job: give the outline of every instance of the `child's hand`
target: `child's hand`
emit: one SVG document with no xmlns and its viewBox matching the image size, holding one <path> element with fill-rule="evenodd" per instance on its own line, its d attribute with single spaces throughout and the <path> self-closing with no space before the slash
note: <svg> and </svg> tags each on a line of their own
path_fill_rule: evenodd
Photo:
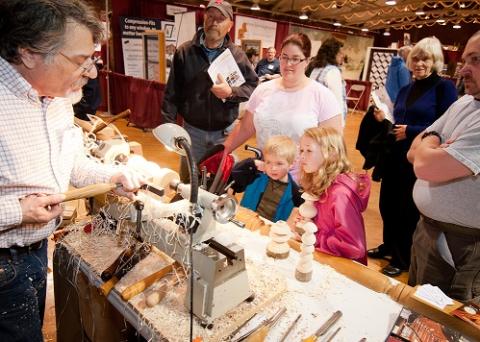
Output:
<svg viewBox="0 0 480 342">
<path fill-rule="evenodd" d="M 264 162 L 261 160 L 254 160 L 255 165 L 258 170 L 262 172 L 266 171 L 265 170 Z"/>
</svg>

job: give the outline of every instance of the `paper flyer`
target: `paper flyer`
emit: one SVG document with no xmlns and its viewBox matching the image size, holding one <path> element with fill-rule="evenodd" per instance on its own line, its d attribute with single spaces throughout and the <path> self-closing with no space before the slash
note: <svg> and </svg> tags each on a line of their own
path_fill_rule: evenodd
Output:
<svg viewBox="0 0 480 342">
<path fill-rule="evenodd" d="M 231 87 L 238 87 L 245 83 L 245 80 L 230 50 L 226 48 L 224 52 L 223 52 L 213 61 L 208 69 L 208 72 L 214 84 L 218 83 L 217 76 L 219 74 L 221 74 L 229 85 Z"/>
</svg>

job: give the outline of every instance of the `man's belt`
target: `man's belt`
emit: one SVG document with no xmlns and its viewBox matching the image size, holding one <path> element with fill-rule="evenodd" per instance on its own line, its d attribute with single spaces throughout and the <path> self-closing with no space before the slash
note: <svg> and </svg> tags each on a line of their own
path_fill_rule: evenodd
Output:
<svg viewBox="0 0 480 342">
<path fill-rule="evenodd" d="M 480 238 L 480 228 L 467 227 L 451 223 L 448 223 L 435 220 L 426 216 L 422 215 L 422 217 L 426 223 L 434 226 L 440 230 L 445 233 L 452 233 L 454 234 Z"/>
<path fill-rule="evenodd" d="M 14 246 L 7 248 L 0 248 L 0 256 L 11 256 L 15 254 L 19 254 L 28 253 L 42 248 L 46 240 L 42 240 L 27 246 Z"/>
</svg>

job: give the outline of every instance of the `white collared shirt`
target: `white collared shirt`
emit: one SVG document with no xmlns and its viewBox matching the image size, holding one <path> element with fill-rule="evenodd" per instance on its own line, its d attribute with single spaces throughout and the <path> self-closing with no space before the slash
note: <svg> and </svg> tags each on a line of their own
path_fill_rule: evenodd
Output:
<svg viewBox="0 0 480 342">
<path fill-rule="evenodd" d="M 40 98 L 35 90 L 7 61 L 0 57 L 0 248 L 29 245 L 47 237 L 55 230 L 55 219 L 47 224 L 21 224 L 22 214 L 19 199 L 30 194 L 52 194 L 64 192 L 68 189 L 69 183 L 77 187 L 99 182 L 106 182 L 117 170 L 113 167 L 99 164 L 87 158 L 83 151 L 83 143 L 81 130 L 73 124 L 73 110 L 70 100 L 65 98 Z"/>
</svg>

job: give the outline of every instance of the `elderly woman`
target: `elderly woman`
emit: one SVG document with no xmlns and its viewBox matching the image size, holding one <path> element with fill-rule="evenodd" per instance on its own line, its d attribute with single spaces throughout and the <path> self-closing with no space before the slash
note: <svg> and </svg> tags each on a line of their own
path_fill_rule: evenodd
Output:
<svg viewBox="0 0 480 342">
<path fill-rule="evenodd" d="M 225 152 L 229 153 L 242 144 L 256 133 L 258 147 L 262 148 L 270 136 L 277 135 L 286 135 L 293 139 L 297 144 L 305 129 L 318 126 L 330 126 L 340 131 L 342 130 L 341 110 L 332 92 L 322 85 L 310 79 L 305 75 L 305 71 L 311 51 L 311 42 L 307 36 L 301 33 L 288 36 L 283 42 L 280 57 L 280 63 L 281 77 L 261 84 L 254 90 L 246 106 L 246 110 L 240 122 L 233 130 L 225 142 Z M 291 173 L 295 177 L 295 170 Z"/>
<path fill-rule="evenodd" d="M 317 53 L 308 66 L 306 70 L 306 75 L 329 88 L 335 95 L 342 110 L 343 119 L 345 120 L 347 112 L 346 93 L 345 82 L 342 76 L 342 71 L 340 68 L 344 61 L 345 56 L 343 50 L 343 43 L 333 37 L 332 37 L 325 40 L 322 44 Z"/>
<path fill-rule="evenodd" d="M 457 98 L 455 86 L 451 81 L 442 79 L 438 74 L 443 68 L 443 57 L 442 48 L 439 40 L 433 37 L 423 39 L 417 43 L 408 56 L 407 65 L 413 74 L 414 81 L 400 90 L 395 103 L 393 115 L 395 122 L 393 133 L 395 141 L 387 158 L 380 191 L 380 211 L 384 225 L 384 243 L 378 247 L 368 251 L 369 257 L 378 258 L 391 257 L 390 264 L 383 268 L 383 273 L 392 276 L 398 275 L 404 270 L 408 270 L 410 263 L 410 251 L 412 243 L 412 236 L 419 218 L 419 213 L 413 201 L 412 192 L 416 178 L 414 174 L 412 165 L 408 162 L 406 155 L 414 138 L 442 115 L 445 111 Z M 375 116 L 378 121 L 385 120 L 385 115 L 381 110 L 375 110 Z"/>
</svg>

